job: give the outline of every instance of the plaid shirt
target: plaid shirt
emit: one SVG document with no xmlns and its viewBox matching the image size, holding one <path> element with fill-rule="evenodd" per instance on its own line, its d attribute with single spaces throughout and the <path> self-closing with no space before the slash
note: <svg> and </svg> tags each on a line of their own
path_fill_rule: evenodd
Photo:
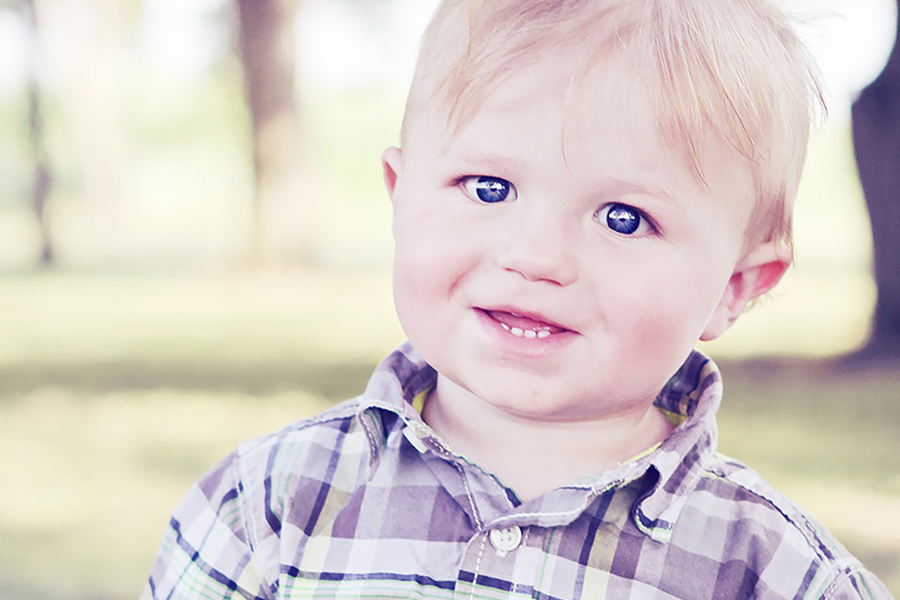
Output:
<svg viewBox="0 0 900 600">
<path fill-rule="evenodd" d="M 683 423 L 659 447 L 611 472 L 587 478 L 525 503 L 493 476 L 452 452 L 421 419 L 416 406 L 435 385 L 436 373 L 406 344 L 389 356 L 375 372 L 364 395 L 269 436 L 243 444 L 190 490 L 171 520 L 143 597 L 148 598 L 398 598 L 687 599 L 891 598 L 885 587 L 812 519 L 742 465 L 715 452 L 716 430 L 714 416 L 721 397 L 720 373 L 708 359 L 695 352 L 659 396 L 656 407 Z"/>
</svg>

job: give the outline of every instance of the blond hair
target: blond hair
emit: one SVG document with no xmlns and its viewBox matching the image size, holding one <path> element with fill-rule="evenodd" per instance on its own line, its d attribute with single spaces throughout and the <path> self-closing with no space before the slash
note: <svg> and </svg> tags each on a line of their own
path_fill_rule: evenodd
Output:
<svg viewBox="0 0 900 600">
<path fill-rule="evenodd" d="M 780 239 L 790 244 L 792 206 L 806 152 L 810 124 L 824 104 L 815 64 L 798 38 L 788 16 L 769 0 L 443 0 L 426 32 L 407 107 L 404 131 L 411 112 L 436 97 L 446 109 L 451 128 L 461 129 L 508 74 L 526 70 L 561 48 L 583 48 L 581 64 L 560 67 L 572 72 L 571 88 L 603 58 L 627 53 L 637 66 L 635 76 L 647 87 L 665 143 L 680 153 L 697 179 L 704 183 L 704 152 L 711 139 L 734 150 L 748 164 L 755 186 L 756 201 L 748 228 L 748 242 Z"/>
</svg>

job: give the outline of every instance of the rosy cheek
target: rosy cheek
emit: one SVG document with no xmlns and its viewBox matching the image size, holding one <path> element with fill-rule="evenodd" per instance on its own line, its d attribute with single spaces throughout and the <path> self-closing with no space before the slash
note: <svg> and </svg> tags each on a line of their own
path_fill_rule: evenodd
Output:
<svg viewBox="0 0 900 600">
<path fill-rule="evenodd" d="M 421 279 L 422 270 L 406 260 L 395 262 L 394 273 L 394 302 L 397 315 L 406 335 L 415 342 L 421 341 L 423 331 L 427 331 L 426 323 L 434 304 L 427 299 L 428 284 Z"/>
<path fill-rule="evenodd" d="M 668 281 L 663 273 L 658 276 L 647 279 L 648 285 L 634 285 L 627 296 L 620 299 L 619 311 L 623 318 L 619 326 L 623 336 L 631 346 L 632 350 L 653 361 L 671 366 L 673 373 L 691 350 L 698 334 L 694 316 L 697 311 L 692 296 L 683 292 L 677 282 Z"/>
<path fill-rule="evenodd" d="M 433 210 L 417 212 L 405 215 L 395 235 L 396 239 L 394 267 L 395 291 L 397 302 L 413 306 L 424 303 L 425 299 L 440 282 L 448 267 L 447 248 L 452 246 L 446 236 L 446 228 L 440 225 L 440 220 Z"/>
</svg>

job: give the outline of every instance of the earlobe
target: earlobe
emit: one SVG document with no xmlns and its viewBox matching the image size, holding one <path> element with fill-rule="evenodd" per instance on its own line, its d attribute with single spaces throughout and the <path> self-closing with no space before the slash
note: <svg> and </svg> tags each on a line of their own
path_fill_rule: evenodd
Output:
<svg viewBox="0 0 900 600">
<path fill-rule="evenodd" d="M 710 341 L 720 336 L 734 323 L 750 302 L 772 290 L 785 274 L 791 263 L 791 252 L 787 245 L 782 242 L 767 242 L 758 246 L 746 256 L 737 266 L 728 283 L 721 299 L 700 338 L 704 341 Z"/>
<path fill-rule="evenodd" d="M 387 190 L 392 202 L 394 198 L 394 193 L 400 173 L 401 161 L 401 150 L 397 147 L 390 147 L 383 153 L 382 160 L 383 176 Z"/>
</svg>

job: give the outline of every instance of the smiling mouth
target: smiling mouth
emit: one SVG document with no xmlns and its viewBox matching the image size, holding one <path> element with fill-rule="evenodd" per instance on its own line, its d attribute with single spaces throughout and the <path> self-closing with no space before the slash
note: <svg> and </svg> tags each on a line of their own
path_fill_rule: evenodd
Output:
<svg viewBox="0 0 900 600">
<path fill-rule="evenodd" d="M 553 335 L 566 332 L 571 330 L 542 320 L 533 316 L 529 316 L 513 312 L 498 310 L 484 310 L 483 312 L 503 329 L 513 336 L 528 339 L 546 339 Z"/>
</svg>

